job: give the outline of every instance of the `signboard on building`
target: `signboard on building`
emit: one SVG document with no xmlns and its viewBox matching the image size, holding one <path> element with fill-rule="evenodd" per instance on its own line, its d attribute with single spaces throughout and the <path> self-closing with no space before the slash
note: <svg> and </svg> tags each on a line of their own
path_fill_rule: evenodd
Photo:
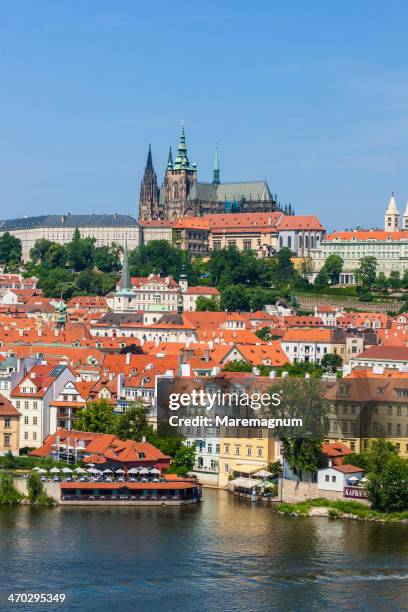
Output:
<svg viewBox="0 0 408 612">
<path fill-rule="evenodd" d="M 367 497 L 364 490 L 360 487 L 354 486 L 345 486 L 344 489 L 344 497 L 346 498 L 363 499 L 367 499 Z"/>
</svg>

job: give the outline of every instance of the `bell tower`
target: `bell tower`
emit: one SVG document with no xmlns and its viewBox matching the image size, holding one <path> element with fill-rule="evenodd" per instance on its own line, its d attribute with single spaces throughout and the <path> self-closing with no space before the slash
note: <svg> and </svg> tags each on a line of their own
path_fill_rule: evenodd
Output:
<svg viewBox="0 0 408 612">
<path fill-rule="evenodd" d="M 195 163 L 190 164 L 187 154 L 186 139 L 185 137 L 184 124 L 182 124 L 176 160 L 173 161 L 171 149 L 170 150 L 164 182 L 165 196 L 165 218 L 170 219 L 174 219 L 181 218 L 185 213 L 187 199 L 191 188 L 197 179 L 197 167 Z"/>
<path fill-rule="evenodd" d="M 391 232 L 398 231 L 400 228 L 400 214 L 397 206 L 396 197 L 393 191 L 389 202 L 388 207 L 385 213 L 384 224 L 384 230 Z"/>
</svg>

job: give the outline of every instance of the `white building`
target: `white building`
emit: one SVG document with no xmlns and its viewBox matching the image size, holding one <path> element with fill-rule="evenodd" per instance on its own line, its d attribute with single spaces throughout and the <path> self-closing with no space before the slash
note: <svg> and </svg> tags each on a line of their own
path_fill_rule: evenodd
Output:
<svg viewBox="0 0 408 612">
<path fill-rule="evenodd" d="M 321 270 L 328 256 L 335 254 L 340 256 L 343 260 L 343 269 L 340 275 L 339 284 L 356 284 L 355 271 L 360 266 L 360 260 L 364 257 L 375 257 L 377 261 L 377 274 L 383 273 L 388 277 L 392 271 L 399 271 L 401 276 L 408 268 L 408 202 L 404 213 L 402 227 L 400 223 L 400 215 L 397 205 L 396 198 L 393 193 L 384 216 L 384 230 L 371 229 L 363 230 L 338 231 L 326 236 L 321 243 L 320 248 L 315 248 L 310 252 L 314 277 Z"/>
<path fill-rule="evenodd" d="M 329 329 L 315 328 L 288 328 L 281 341 L 281 346 L 286 355 L 291 363 L 302 362 L 306 362 L 319 363 L 325 354 L 332 352 L 332 331 Z"/>
<path fill-rule="evenodd" d="M 23 261 L 29 260 L 29 254 L 38 239 L 46 239 L 59 244 L 66 244 L 71 242 L 76 228 L 80 231 L 82 238 L 90 237 L 95 239 L 95 247 L 108 246 L 115 244 L 122 245 L 127 238 L 129 249 L 135 249 L 141 242 L 141 230 L 137 220 L 130 216 L 126 215 L 112 214 L 73 215 L 69 213 L 65 215 L 49 215 L 6 220 L 0 222 L 0 235 L 7 232 L 22 240 L 22 255 Z"/>
<path fill-rule="evenodd" d="M 54 366 L 43 363 L 39 365 L 34 365 L 11 392 L 10 397 L 11 403 L 21 412 L 20 425 L 20 448 L 25 447 L 37 448 L 42 445 L 44 439 L 50 434 L 55 432 L 57 427 L 56 416 L 56 409 L 50 409 L 50 404 L 59 394 L 69 379 L 74 381 L 75 377 L 69 367 L 62 365 Z"/>
<path fill-rule="evenodd" d="M 361 468 L 347 464 L 342 465 L 336 465 L 326 468 L 318 470 L 317 482 L 318 484 L 318 489 L 322 491 L 330 491 L 343 492 L 345 486 L 355 484 L 357 484 L 356 478 L 359 482 L 362 479 L 364 472 Z"/>
</svg>

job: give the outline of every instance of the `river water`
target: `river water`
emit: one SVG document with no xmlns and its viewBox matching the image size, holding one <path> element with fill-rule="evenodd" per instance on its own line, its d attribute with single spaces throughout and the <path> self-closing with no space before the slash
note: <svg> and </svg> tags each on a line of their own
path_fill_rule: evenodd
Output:
<svg viewBox="0 0 408 612">
<path fill-rule="evenodd" d="M 0 609 L 59 610 L 193 611 L 318 610 L 408 610 L 408 526 L 319 518 L 282 517 L 266 505 L 257 505 L 223 491 L 204 489 L 204 502 L 197 505 L 171 508 L 105 507 L 40 509 L 21 507 L 0 509 Z M 66 593 L 65 604 L 11 604 L 6 599 L 11 592 L 38 593 Z"/>
</svg>

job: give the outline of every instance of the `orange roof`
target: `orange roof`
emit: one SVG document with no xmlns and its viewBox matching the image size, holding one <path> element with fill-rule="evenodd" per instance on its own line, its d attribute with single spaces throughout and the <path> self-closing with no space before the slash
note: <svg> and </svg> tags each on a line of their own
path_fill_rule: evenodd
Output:
<svg viewBox="0 0 408 612">
<path fill-rule="evenodd" d="M 287 230 L 312 230 L 323 231 L 324 229 L 319 220 L 315 215 L 307 215 L 309 216 L 301 215 L 296 215 L 286 216 L 285 214 L 279 222 L 277 226 L 278 231 Z"/>
<path fill-rule="evenodd" d="M 331 330 L 329 329 L 295 328 L 289 328 L 285 333 L 282 339 L 282 342 L 309 342 L 326 343 L 330 343 L 331 339 Z"/>
<path fill-rule="evenodd" d="M 335 241 L 349 241 L 353 240 L 364 241 L 374 240 L 379 241 L 396 241 L 408 239 L 408 231 L 395 231 L 395 232 L 379 230 L 357 230 L 355 231 L 341 231 L 332 233 L 326 236 L 326 240 Z"/>
<path fill-rule="evenodd" d="M 17 417 L 21 416 L 21 414 L 12 404 L 9 400 L 2 395 L 0 393 L 0 416 L 3 417 Z"/>
</svg>

